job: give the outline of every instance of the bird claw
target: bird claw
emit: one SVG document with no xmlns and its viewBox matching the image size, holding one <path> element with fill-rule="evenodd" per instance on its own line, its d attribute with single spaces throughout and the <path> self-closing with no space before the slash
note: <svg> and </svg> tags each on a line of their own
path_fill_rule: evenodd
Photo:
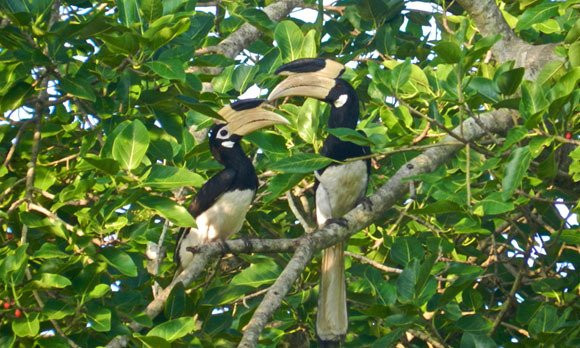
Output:
<svg viewBox="0 0 580 348">
<path fill-rule="evenodd" d="M 333 218 L 329 219 L 325 222 L 324 227 L 327 227 L 331 225 L 332 224 L 336 224 L 342 227 L 348 228 L 348 221 L 344 218 L 340 217 L 342 218 Z"/>
<path fill-rule="evenodd" d="M 367 197 L 365 197 L 361 199 L 359 203 L 360 204 L 362 205 L 364 210 L 368 211 L 372 211 L 373 205 L 372 201 Z"/>
</svg>

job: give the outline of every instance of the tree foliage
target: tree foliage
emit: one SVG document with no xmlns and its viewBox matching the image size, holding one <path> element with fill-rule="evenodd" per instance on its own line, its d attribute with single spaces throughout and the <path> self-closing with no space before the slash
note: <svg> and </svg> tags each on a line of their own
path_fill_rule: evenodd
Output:
<svg viewBox="0 0 580 348">
<path fill-rule="evenodd" d="M 361 133 L 343 129 L 326 129 L 329 107 L 315 100 L 291 99 L 276 108 L 293 123 L 246 137 L 243 145 L 259 172 L 261 187 L 241 233 L 252 238 L 298 238 L 305 232 L 288 206 L 288 190 L 308 223 L 313 220 L 312 171 L 329 163 L 316 153 L 327 133 L 371 147 L 374 154 L 369 195 L 383 185 L 396 171 L 465 120 L 503 107 L 517 111 L 516 125 L 504 134 L 488 133 L 483 139 L 464 143 L 460 131 L 456 141 L 464 146 L 450 162 L 409 182 L 411 194 L 349 240 L 347 264 L 349 323 L 348 345 L 383 347 L 401 342 L 417 346 L 506 347 L 518 342 L 529 346 L 578 345 L 578 230 L 568 218 L 578 211 L 580 165 L 578 103 L 580 99 L 580 24 L 577 1 L 498 1 L 503 16 L 516 35 L 533 45 L 552 44 L 558 57 L 534 72 L 510 60 L 500 60 L 489 51 L 502 35 L 482 36 L 472 18 L 457 4 L 433 2 L 432 10 L 418 10 L 401 0 L 340 1 L 331 7 L 307 0 L 303 5 L 319 12 L 312 24 L 286 15 L 274 21 L 265 13 L 269 1 L 222 1 L 212 13 L 201 11 L 204 3 L 188 0 L 3 0 L 0 6 L 0 166 L 0 346 L 100 346 L 123 334 L 135 345 L 166 347 L 173 345 L 232 345 L 238 343 L 264 292 L 277 278 L 292 254 L 231 254 L 207 266 L 207 271 L 191 285 L 174 287 L 161 314 L 151 319 L 143 311 L 159 289 L 168 285 L 176 272 L 172 256 L 178 229 L 196 223 L 185 208 L 198 187 L 221 168 L 212 158 L 203 131 L 218 117 L 216 111 L 256 84 L 264 97 L 281 79 L 272 73 L 279 65 L 298 58 L 322 56 L 349 64 L 344 76 L 355 88 L 361 100 Z M 318 257 L 304 270 L 260 337 L 261 346 L 284 344 L 313 345 L 320 261 Z M 261 36 L 243 41 L 244 50 L 232 57 L 222 40 L 247 34 L 246 22 L 258 29 Z M 134 322 L 145 328 L 135 333 L 128 324 Z"/>
</svg>

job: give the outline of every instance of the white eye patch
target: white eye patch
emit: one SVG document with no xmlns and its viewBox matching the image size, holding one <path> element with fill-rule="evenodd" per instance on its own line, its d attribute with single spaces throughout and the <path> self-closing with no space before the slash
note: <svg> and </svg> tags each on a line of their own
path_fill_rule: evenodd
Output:
<svg viewBox="0 0 580 348">
<path fill-rule="evenodd" d="M 228 139 L 230 135 L 227 129 L 225 127 L 221 129 L 220 129 L 216 135 L 216 138 L 221 139 Z"/>
<path fill-rule="evenodd" d="M 233 147 L 235 143 L 232 141 L 224 141 L 220 144 L 224 147 L 229 148 L 233 148 Z"/>
<path fill-rule="evenodd" d="M 339 108 L 343 106 L 348 100 L 348 95 L 346 94 L 341 94 L 334 103 L 334 106 L 337 108 Z"/>
</svg>

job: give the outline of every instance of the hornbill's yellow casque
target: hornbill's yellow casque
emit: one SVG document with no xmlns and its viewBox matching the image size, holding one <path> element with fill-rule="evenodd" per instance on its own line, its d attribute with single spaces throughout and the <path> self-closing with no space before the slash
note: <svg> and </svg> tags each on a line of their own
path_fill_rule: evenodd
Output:
<svg viewBox="0 0 580 348">
<path fill-rule="evenodd" d="M 355 128 L 359 119 L 359 101 L 356 92 L 349 83 L 339 78 L 344 71 L 344 65 L 327 59 L 300 59 L 281 66 L 275 73 L 288 76 L 284 81 L 277 85 L 268 98 L 270 100 L 288 96 L 300 96 L 313 97 L 329 103 L 331 107 L 328 128 Z M 369 178 L 370 162 L 366 160 L 357 160 L 344 163 L 336 163 L 318 171 L 315 189 L 317 224 L 321 226 L 333 222 L 341 222 L 339 218 L 352 209 L 364 198 Z M 321 346 L 326 347 L 339 346 L 347 331 L 348 321 L 346 303 L 346 289 L 344 269 L 344 244 L 340 243 L 323 251 L 321 278 L 316 327 Z M 370 148 L 341 140 L 330 134 L 325 140 L 320 154 L 338 161 L 342 161 L 370 153 Z M 363 202 L 368 205 L 368 200 Z"/>
<path fill-rule="evenodd" d="M 196 219 L 197 228 L 181 229 L 174 257 L 175 262 L 183 269 L 193 258 L 193 253 L 186 248 L 218 240 L 224 241 L 232 234 L 238 232 L 241 228 L 247 212 L 254 197 L 258 186 L 258 179 L 252 164 L 241 148 L 240 141 L 243 136 L 263 127 L 279 124 L 289 124 L 285 118 L 262 107 L 265 100 L 257 99 L 238 100 L 218 112 L 227 122 L 212 126 L 209 132 L 209 147 L 214 158 L 226 167 L 207 181 L 201 188 L 189 207 L 189 211 Z"/>
</svg>

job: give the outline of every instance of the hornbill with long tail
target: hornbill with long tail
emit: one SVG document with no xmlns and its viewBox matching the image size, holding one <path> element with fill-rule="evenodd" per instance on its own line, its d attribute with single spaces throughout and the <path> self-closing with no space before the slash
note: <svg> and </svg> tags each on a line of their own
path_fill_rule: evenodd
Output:
<svg viewBox="0 0 580 348">
<path fill-rule="evenodd" d="M 264 100 L 258 99 L 238 100 L 222 109 L 217 113 L 228 122 L 213 125 L 209 132 L 209 148 L 214 158 L 226 168 L 211 178 L 203 185 L 190 205 L 188 210 L 196 219 L 197 228 L 181 229 L 174 255 L 174 260 L 182 270 L 193 260 L 193 253 L 188 248 L 218 240 L 224 241 L 231 235 L 240 230 L 258 188 L 258 179 L 251 161 L 243 151 L 240 142 L 243 136 L 261 128 L 277 124 L 289 124 L 285 118 L 264 108 Z"/>
<path fill-rule="evenodd" d="M 371 202 L 364 199 L 369 179 L 370 167 L 370 160 L 356 160 L 344 162 L 348 159 L 363 156 L 370 153 L 370 148 L 341 140 L 333 135 L 327 135 L 320 153 L 325 156 L 344 163 L 334 163 L 316 172 L 315 198 L 317 222 L 320 227 L 330 223 L 345 223 L 339 218 L 352 209 L 361 201 L 366 207 Z M 331 108 L 328 129 L 341 127 L 355 129 L 359 119 L 359 100 L 354 88 L 346 81 L 339 78 L 345 69 L 342 64 L 326 59 L 300 59 L 281 66 L 275 73 L 288 76 L 284 81 L 277 85 L 268 97 L 270 101 L 283 97 L 292 96 L 312 97 L 327 102 Z M 316 329 L 322 347 L 339 346 L 347 332 L 348 320 L 346 302 L 346 289 L 344 269 L 344 244 L 340 243 L 323 251 Z"/>
</svg>

